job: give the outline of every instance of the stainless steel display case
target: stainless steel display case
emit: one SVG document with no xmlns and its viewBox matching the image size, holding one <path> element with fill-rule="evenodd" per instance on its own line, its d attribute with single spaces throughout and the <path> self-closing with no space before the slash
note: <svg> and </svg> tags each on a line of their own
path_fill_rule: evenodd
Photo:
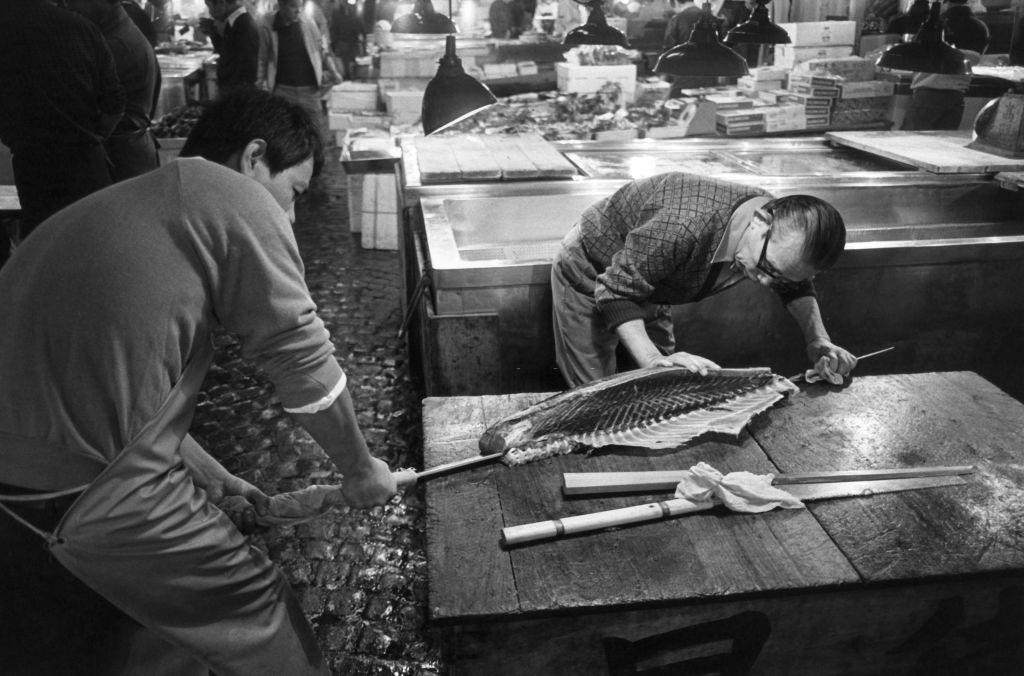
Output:
<svg viewBox="0 0 1024 676">
<path fill-rule="evenodd" d="M 621 175 L 553 182 L 499 183 L 415 187 L 409 194 L 419 205 L 410 211 L 410 287 L 429 288 L 410 308 L 419 312 L 415 330 L 429 395 L 474 394 L 557 389 L 563 386 L 554 367 L 550 317 L 549 263 L 561 238 L 585 208 L 629 180 L 628 170 L 641 165 L 644 157 L 711 154 L 743 166 L 743 170 L 718 173 L 722 177 L 765 188 L 777 195 L 804 193 L 818 196 L 836 205 L 848 225 L 848 245 L 838 265 L 818 278 L 819 303 L 833 339 L 858 353 L 893 344 L 900 349 L 860 369 L 864 372 L 970 369 L 979 372 L 1016 395 L 1024 394 L 1024 368 L 1010 345 L 1024 327 L 1024 304 L 1018 292 L 1024 282 L 1024 193 L 1006 191 L 986 175 L 939 176 L 827 146 L 823 140 L 758 139 L 739 142 L 659 143 L 657 148 L 636 148 L 637 144 L 559 144 L 568 155 L 600 157 L 603 173 L 616 156 Z M 752 284 L 742 284 L 718 296 L 674 309 L 678 346 L 729 366 L 768 365 L 783 373 L 799 371 L 806 363 L 798 330 L 769 291 Z"/>
</svg>

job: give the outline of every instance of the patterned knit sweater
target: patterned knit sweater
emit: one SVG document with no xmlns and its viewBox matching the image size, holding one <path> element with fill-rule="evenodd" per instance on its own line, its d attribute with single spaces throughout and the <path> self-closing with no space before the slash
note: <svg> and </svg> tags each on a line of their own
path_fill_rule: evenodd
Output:
<svg viewBox="0 0 1024 676">
<path fill-rule="evenodd" d="M 580 293 L 592 294 L 609 329 L 644 316 L 641 303 L 678 304 L 694 302 L 706 297 L 719 267 L 711 265 L 715 252 L 727 231 L 731 215 L 746 199 L 769 195 L 760 189 L 684 173 L 674 172 L 633 181 L 588 208 L 563 241 L 559 265 L 572 285 Z M 809 282 L 794 293 L 782 298 L 785 303 L 799 296 L 813 295 L 813 286 Z"/>
</svg>

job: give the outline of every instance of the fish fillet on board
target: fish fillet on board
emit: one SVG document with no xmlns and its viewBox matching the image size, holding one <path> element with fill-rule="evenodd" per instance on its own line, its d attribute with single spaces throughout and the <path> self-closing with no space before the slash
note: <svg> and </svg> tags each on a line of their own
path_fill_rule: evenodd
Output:
<svg viewBox="0 0 1024 676">
<path fill-rule="evenodd" d="M 725 369 L 702 376 L 681 367 L 657 367 L 626 372 L 598 380 L 553 396 L 495 423 L 480 437 L 479 446 L 483 453 L 506 452 L 502 460 L 511 466 L 569 452 L 580 446 L 600 447 L 612 445 L 635 446 L 659 449 L 676 447 L 704 433 L 717 432 L 737 435 L 752 417 L 770 407 L 785 396 L 799 390 L 794 384 L 766 368 L 744 369 Z"/>
</svg>

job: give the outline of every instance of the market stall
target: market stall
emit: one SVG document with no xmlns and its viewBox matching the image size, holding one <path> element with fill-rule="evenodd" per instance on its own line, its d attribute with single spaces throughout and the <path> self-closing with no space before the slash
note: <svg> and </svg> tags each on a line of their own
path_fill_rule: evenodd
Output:
<svg viewBox="0 0 1024 676">
<path fill-rule="evenodd" d="M 1008 337 L 1021 329 L 1019 294 L 1024 238 L 1019 216 L 1023 211 L 1022 193 L 1004 189 L 990 173 L 1022 162 L 988 155 L 995 164 L 956 174 L 934 173 L 878 155 L 834 145 L 819 136 L 782 139 L 701 139 L 617 144 L 585 141 L 552 144 L 579 169 L 573 179 L 423 183 L 413 143 L 404 155 L 407 297 L 416 354 L 424 372 L 428 395 L 538 391 L 562 386 L 554 367 L 550 320 L 550 262 L 560 240 L 585 208 L 630 179 L 672 169 L 700 173 L 759 186 L 777 194 L 806 193 L 824 198 L 840 210 L 848 228 L 847 248 L 838 265 L 816 281 L 823 313 L 837 340 L 866 352 L 883 343 L 902 345 L 900 353 L 879 366 L 884 372 L 966 368 L 976 370 L 1012 392 L 1021 392 L 1022 374 L 1008 348 Z M 679 347 L 729 365 L 763 364 L 797 370 L 804 357 L 788 347 L 799 343 L 781 305 L 764 301 L 755 285 L 743 285 L 698 304 L 674 309 Z M 688 325 L 713 326 L 710 332 L 687 331 Z"/>
</svg>

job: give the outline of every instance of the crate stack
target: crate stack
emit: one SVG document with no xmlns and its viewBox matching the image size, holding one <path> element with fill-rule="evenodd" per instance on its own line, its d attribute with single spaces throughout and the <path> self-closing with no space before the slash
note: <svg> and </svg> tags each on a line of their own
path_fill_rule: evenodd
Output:
<svg viewBox="0 0 1024 676">
<path fill-rule="evenodd" d="M 774 66 L 791 69 L 811 59 L 830 59 L 853 55 L 856 36 L 856 21 L 823 21 L 816 22 L 783 23 L 779 24 L 790 36 L 791 44 L 775 45 L 773 50 Z"/>
<path fill-rule="evenodd" d="M 390 128 L 391 120 L 380 112 L 380 104 L 378 84 L 352 81 L 346 81 L 332 88 L 328 104 L 328 129 L 335 133 L 337 145 L 341 146 L 348 130 L 365 128 L 386 130 Z"/>
<path fill-rule="evenodd" d="M 637 68 L 636 64 L 614 65 L 583 65 L 565 62 L 560 62 L 555 64 L 557 87 L 560 92 L 567 93 L 591 93 L 599 91 L 608 83 L 616 84 L 621 88 L 623 104 L 634 102 L 637 84 Z"/>
</svg>

